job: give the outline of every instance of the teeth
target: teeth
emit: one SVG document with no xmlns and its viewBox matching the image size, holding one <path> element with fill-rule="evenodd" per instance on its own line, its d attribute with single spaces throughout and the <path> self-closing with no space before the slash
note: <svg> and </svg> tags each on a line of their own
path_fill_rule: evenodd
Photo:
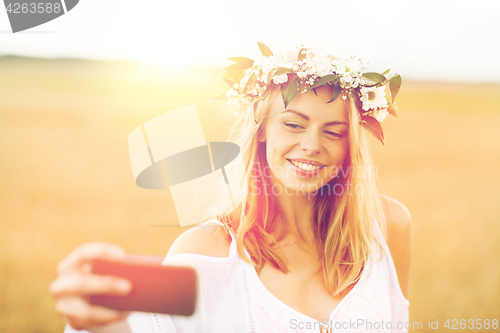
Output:
<svg viewBox="0 0 500 333">
<path fill-rule="evenodd" d="M 321 167 L 319 166 L 311 165 L 294 161 L 291 161 L 294 165 L 306 171 L 318 170 Z"/>
</svg>

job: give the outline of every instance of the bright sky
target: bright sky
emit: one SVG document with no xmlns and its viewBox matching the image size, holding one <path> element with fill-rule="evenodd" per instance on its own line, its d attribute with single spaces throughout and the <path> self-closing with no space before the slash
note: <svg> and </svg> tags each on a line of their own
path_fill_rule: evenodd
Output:
<svg viewBox="0 0 500 333">
<path fill-rule="evenodd" d="M 417 1 L 395 0 L 318 1 L 272 0 L 237 1 L 223 0 L 167 1 L 163 0 L 80 0 L 79 4 L 67 14 L 53 21 L 20 33 L 12 35 L 6 11 L 0 6 L 0 54 L 15 54 L 47 57 L 62 56 L 108 59 L 132 59 L 169 66 L 185 66 L 201 64 L 211 64 L 222 67 L 231 63 L 224 58 L 236 56 L 246 56 L 254 59 L 260 55 L 256 41 L 263 42 L 275 51 L 286 51 L 301 43 L 322 48 L 335 55 L 356 55 L 369 62 L 372 70 L 383 71 L 388 68 L 401 73 L 406 78 L 443 81 L 500 82 L 500 0 L 423 0 Z"/>
</svg>

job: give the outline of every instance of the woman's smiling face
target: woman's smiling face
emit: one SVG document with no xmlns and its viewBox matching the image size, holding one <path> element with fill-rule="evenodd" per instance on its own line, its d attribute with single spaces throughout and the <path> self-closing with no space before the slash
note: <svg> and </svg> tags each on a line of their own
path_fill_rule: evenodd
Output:
<svg viewBox="0 0 500 333">
<path fill-rule="evenodd" d="M 279 193 L 286 190 L 287 194 L 309 193 L 315 191 L 333 179 L 340 171 L 347 153 L 348 132 L 348 123 L 344 102 L 340 96 L 332 103 L 327 103 L 331 97 L 332 90 L 326 86 L 316 87 L 317 97 L 312 90 L 305 94 L 298 94 L 285 110 L 281 94 L 277 95 L 271 102 L 263 131 L 259 132 L 259 141 L 265 141 L 266 147 L 266 157 L 270 169 L 271 179 L 274 186 L 284 186 L 284 188 L 275 190 Z"/>
</svg>

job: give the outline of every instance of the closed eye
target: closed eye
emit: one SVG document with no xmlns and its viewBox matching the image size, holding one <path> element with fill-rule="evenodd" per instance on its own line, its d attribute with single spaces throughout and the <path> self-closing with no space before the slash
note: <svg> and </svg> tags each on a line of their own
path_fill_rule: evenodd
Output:
<svg viewBox="0 0 500 333">
<path fill-rule="evenodd" d="M 342 133 L 327 131 L 325 131 L 325 133 L 331 136 L 337 137 L 339 138 L 343 138 L 343 134 Z"/>
<path fill-rule="evenodd" d="M 285 123 L 285 127 L 286 126 L 292 129 L 297 129 L 304 128 L 300 125 L 291 123 Z"/>
</svg>

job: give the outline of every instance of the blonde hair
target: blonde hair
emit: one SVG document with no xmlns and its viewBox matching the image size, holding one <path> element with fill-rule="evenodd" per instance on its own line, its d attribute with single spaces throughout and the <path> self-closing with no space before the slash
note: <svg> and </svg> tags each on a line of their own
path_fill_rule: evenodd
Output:
<svg viewBox="0 0 500 333">
<path fill-rule="evenodd" d="M 313 200 L 312 226 L 316 251 L 322 263 L 325 285 L 334 297 L 359 279 L 370 257 L 374 259 L 372 227 L 378 222 L 385 236 L 385 216 L 376 186 L 376 175 L 372 164 L 369 146 L 365 131 L 360 125 L 360 115 L 353 100 L 349 97 L 345 103 L 349 126 L 347 154 L 342 169 L 334 180 L 320 188 Z M 272 93 L 253 110 L 247 110 L 240 121 L 234 125 L 230 132 L 230 140 L 240 145 L 245 169 L 240 173 L 242 189 L 241 200 L 237 206 L 228 209 L 217 217 L 237 236 L 237 249 L 240 256 L 254 265 L 259 273 L 266 262 L 287 274 L 288 268 L 275 247 L 289 232 L 285 227 L 276 225 L 277 218 L 281 213 L 281 208 L 271 190 L 271 185 L 263 171 L 267 164 L 264 143 L 258 141 L 258 132 L 263 130 L 269 107 L 274 98 L 279 97 L 279 85 L 270 92 Z M 338 195 L 330 191 L 335 184 L 340 184 L 344 190 Z M 364 193 L 356 192 L 360 187 Z M 276 231 L 277 237 L 271 236 Z M 245 249 L 250 257 L 246 256 Z"/>
</svg>

